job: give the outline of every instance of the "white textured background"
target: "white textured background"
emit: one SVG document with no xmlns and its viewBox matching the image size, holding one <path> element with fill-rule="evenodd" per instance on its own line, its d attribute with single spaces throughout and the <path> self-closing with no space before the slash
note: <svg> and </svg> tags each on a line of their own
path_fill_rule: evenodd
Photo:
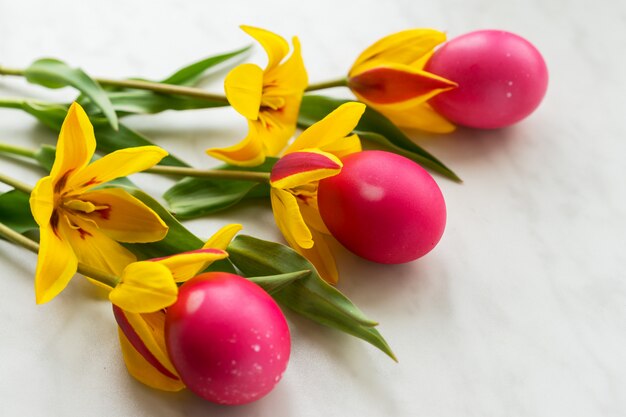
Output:
<svg viewBox="0 0 626 417">
<path fill-rule="evenodd" d="M 444 138 L 421 137 L 417 140 L 454 169 L 466 182 L 461 186 L 436 176 L 448 203 L 449 221 L 443 240 L 433 253 L 412 264 L 392 267 L 369 264 L 337 247 L 342 276 L 341 287 L 369 316 L 380 321 L 380 328 L 401 361 L 397 365 L 366 343 L 289 315 L 293 337 L 292 359 L 282 382 L 272 394 L 257 403 L 237 408 L 217 407 L 187 393 L 170 394 L 154 391 L 134 381 L 125 371 L 110 308 L 80 276 L 51 304 L 35 307 L 32 283 L 36 256 L 1 241 L 0 249 L 0 416 L 430 416 L 626 416 L 626 166 L 625 92 L 626 3 L 618 1 L 535 0 L 275 1 L 0 1 L 0 64 L 22 68 L 41 56 L 56 56 L 97 76 L 159 78 L 190 61 L 251 43 L 237 27 L 243 23 L 267 28 L 286 36 L 299 35 L 311 82 L 343 75 L 361 49 L 386 34 L 411 27 L 433 27 L 447 31 L 451 37 L 476 29 L 497 28 L 513 31 L 531 40 L 545 55 L 551 78 L 547 97 L 535 115 L 511 129 L 487 132 L 461 130 Z M 234 143 L 245 134 L 245 124 L 230 108 L 131 118 L 128 123 L 199 168 L 212 163 L 202 150 L 220 143 Z M 230 220 L 243 223 L 248 234 L 279 241 L 269 206 L 246 205 L 215 217 L 187 223 L 194 232 L 205 237 Z M 55 138 L 26 114 L 0 108 L 0 141 L 22 144 L 53 143 Z M 32 96 L 59 100 L 73 98 L 73 91 L 45 91 L 12 78 L 0 78 L 0 96 Z M 34 184 L 38 174 L 27 165 L 0 156 L 0 170 Z M 140 174 L 134 178 L 155 196 L 163 192 L 168 184 Z M 258 48 L 252 59 L 263 63 Z"/>
</svg>

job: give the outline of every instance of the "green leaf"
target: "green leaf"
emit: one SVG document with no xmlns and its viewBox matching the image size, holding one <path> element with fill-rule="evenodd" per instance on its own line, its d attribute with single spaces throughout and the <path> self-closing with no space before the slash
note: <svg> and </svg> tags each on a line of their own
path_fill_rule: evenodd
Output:
<svg viewBox="0 0 626 417">
<path fill-rule="evenodd" d="M 246 278 L 260 286 L 271 295 L 273 295 L 281 290 L 288 285 L 292 284 L 295 281 L 306 277 L 311 274 L 311 270 L 305 270 L 269 276 L 251 277 Z"/>
<path fill-rule="evenodd" d="M 71 86 L 75 88 L 92 101 L 102 112 L 106 117 L 111 127 L 116 131 L 118 127 L 118 121 L 116 113 L 106 93 L 99 84 L 92 79 L 81 68 L 71 68 L 65 63 L 59 60 L 50 58 L 44 58 L 36 61 L 29 66 L 24 73 L 27 80 L 32 83 L 41 85 L 50 88 L 59 88 L 67 86 Z"/>
<path fill-rule="evenodd" d="M 112 129 L 109 125 L 95 121 L 94 128 L 97 141 L 97 149 L 103 153 L 109 153 L 117 150 L 132 147 L 154 145 L 155 144 L 139 133 L 123 124 L 120 124 L 117 131 Z M 163 165 L 187 167 L 190 166 L 176 157 L 170 154 L 163 159 L 158 165 Z"/>
<path fill-rule="evenodd" d="M 295 271 L 310 270 L 311 274 L 307 277 L 297 280 L 272 295 L 279 303 L 301 315 L 326 326 L 332 327 L 367 341 L 389 355 L 392 359 L 396 359 L 388 344 L 374 327 L 377 323 L 369 319 L 344 295 L 334 287 L 323 281 L 311 263 L 292 249 L 277 243 L 265 241 L 244 235 L 239 235 L 231 243 L 227 249 L 232 263 L 247 276 L 274 275 Z"/>
<path fill-rule="evenodd" d="M 244 199 L 251 198 L 267 198 L 269 194 L 269 185 L 250 181 L 199 178 L 185 177 L 168 190 L 162 195 L 177 218 L 184 219 L 194 218 L 219 211 L 232 206 Z M 226 165 L 216 168 L 223 170 L 244 170 L 258 172 L 270 172 L 278 158 L 266 158 L 265 162 L 260 166 L 248 168 Z"/>
<path fill-rule="evenodd" d="M 0 195 L 0 222 L 11 228 L 19 233 L 23 233 L 30 230 L 37 229 L 38 225 L 33 218 L 30 210 L 29 199 L 29 195 L 23 192 L 16 190 L 11 190 Z"/>
<path fill-rule="evenodd" d="M 221 63 L 236 57 L 250 50 L 252 45 L 250 45 L 237 50 L 206 58 L 186 66 L 180 69 L 165 79 L 160 83 L 191 86 L 195 85 L 207 70 Z"/>
<path fill-rule="evenodd" d="M 434 156 L 409 139 L 402 131 L 383 115 L 368 106 L 354 132 L 358 134 L 360 138 L 375 142 L 430 169 L 455 181 L 461 182 L 460 178 L 451 170 Z M 305 95 L 301 105 L 298 123 L 301 127 L 307 127 L 317 122 L 341 105 L 351 100 L 338 99 L 316 95 Z"/>
</svg>

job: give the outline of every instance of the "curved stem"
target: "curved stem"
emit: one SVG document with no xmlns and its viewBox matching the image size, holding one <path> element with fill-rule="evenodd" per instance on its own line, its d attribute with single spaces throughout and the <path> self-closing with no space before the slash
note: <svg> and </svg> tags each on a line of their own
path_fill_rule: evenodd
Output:
<svg viewBox="0 0 626 417">
<path fill-rule="evenodd" d="M 143 172 L 171 175 L 209 178 L 229 180 L 241 180 L 265 183 L 269 182 L 270 174 L 265 172 L 240 171 L 230 170 L 202 170 L 190 168 L 165 166 L 156 166 Z"/>
<path fill-rule="evenodd" d="M 22 156 L 30 158 L 35 158 L 37 150 L 33 149 L 12 145 L 0 142 L 0 153 L 5 153 Z"/>
<path fill-rule="evenodd" d="M 29 185 L 24 183 L 20 181 L 0 173 L 0 182 L 1 182 L 10 186 L 25 193 L 30 194 L 34 188 Z"/>
<path fill-rule="evenodd" d="M 132 89 L 147 90 L 158 93 L 184 96 L 225 103 L 228 104 L 227 98 L 223 95 L 210 93 L 202 89 L 191 87 L 149 81 L 124 79 L 123 80 L 103 78 L 92 78 L 101 85 L 115 87 Z M 25 76 L 25 71 L 22 69 L 9 68 L 0 66 L 0 75 L 21 76 Z"/>
<path fill-rule="evenodd" d="M 40 245 L 38 243 L 17 232 L 0 222 L 0 236 L 4 237 L 7 240 L 32 252 L 38 254 Z M 80 263 L 79 262 L 77 272 L 83 275 L 100 282 L 111 287 L 115 287 L 119 282 L 121 280 L 117 277 L 103 272 L 90 266 Z"/>
<path fill-rule="evenodd" d="M 310 92 L 308 91 L 313 91 L 330 88 L 337 87 L 345 87 L 348 85 L 346 76 L 341 78 L 312 84 L 309 84 L 305 91 Z"/>
</svg>

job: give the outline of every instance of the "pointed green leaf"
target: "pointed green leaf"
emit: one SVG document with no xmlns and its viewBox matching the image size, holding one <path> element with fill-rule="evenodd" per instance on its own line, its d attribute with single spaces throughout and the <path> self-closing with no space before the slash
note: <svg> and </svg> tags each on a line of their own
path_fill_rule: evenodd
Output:
<svg viewBox="0 0 626 417">
<path fill-rule="evenodd" d="M 102 112 L 106 117 L 111 127 L 116 131 L 118 127 L 118 121 L 116 113 L 106 93 L 98 83 L 91 78 L 81 68 L 71 68 L 65 63 L 59 60 L 50 58 L 44 58 L 36 61 L 29 66 L 25 71 L 25 77 L 29 82 L 51 88 L 59 88 L 67 86 L 71 86 L 75 88 L 92 101 Z"/>
<path fill-rule="evenodd" d="M 195 85 L 200 78 L 204 75 L 206 71 L 222 63 L 247 52 L 251 49 L 251 45 L 237 50 L 206 58 L 186 66 L 180 69 L 165 79 L 160 83 L 191 86 Z"/>
<path fill-rule="evenodd" d="M 194 218 L 219 211 L 234 205 L 243 199 L 252 198 L 267 198 L 269 194 L 269 185 L 250 181 L 197 178 L 188 177 L 181 180 L 164 193 L 163 197 L 167 202 L 171 211 L 178 219 L 187 219 Z M 270 172 L 278 158 L 267 158 L 263 165 L 255 167 L 239 167 L 226 165 L 216 168 L 226 170 L 245 170 L 257 172 Z"/>
<path fill-rule="evenodd" d="M 380 349 L 395 360 L 395 356 L 386 341 L 374 327 L 377 323 L 369 319 L 344 295 L 336 288 L 323 281 L 311 263 L 289 247 L 277 243 L 265 241 L 244 235 L 239 235 L 231 243 L 227 249 L 232 263 L 247 276 L 271 275 L 304 270 L 310 270 L 311 274 L 307 277 L 297 280 L 272 295 L 280 303 L 301 315 L 326 326 L 332 327 L 362 339 L 370 343 Z"/>
<path fill-rule="evenodd" d="M 299 271 L 269 276 L 249 277 L 247 279 L 262 287 L 265 291 L 272 295 L 280 291 L 286 286 L 291 284 L 295 281 L 309 276 L 311 272 L 310 270 Z"/>
<path fill-rule="evenodd" d="M 451 170 L 434 156 L 409 139 L 406 135 L 387 118 L 368 106 L 354 132 L 364 139 L 373 141 L 399 154 L 408 158 L 429 169 L 460 183 L 460 178 Z M 338 99 L 316 95 L 305 95 L 301 105 L 298 123 L 301 127 L 307 127 L 317 122 L 341 105 L 351 100 Z"/>
<path fill-rule="evenodd" d="M 20 233 L 39 228 L 37 224 L 33 218 L 30 210 L 29 199 L 29 195 L 23 192 L 16 190 L 11 190 L 0 195 L 0 222 Z"/>
</svg>

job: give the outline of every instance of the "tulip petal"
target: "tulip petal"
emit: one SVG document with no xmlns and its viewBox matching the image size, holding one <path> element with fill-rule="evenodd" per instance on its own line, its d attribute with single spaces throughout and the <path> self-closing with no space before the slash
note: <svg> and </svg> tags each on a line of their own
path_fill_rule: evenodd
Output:
<svg viewBox="0 0 626 417">
<path fill-rule="evenodd" d="M 83 217 L 94 221 L 103 233 L 112 239 L 120 242 L 139 243 L 159 241 L 165 237 L 168 231 L 168 227 L 156 213 L 142 202 L 121 188 L 107 188 L 88 192 L 81 195 L 81 199 L 103 209 L 84 214 Z"/>
<path fill-rule="evenodd" d="M 287 55 L 289 51 L 289 46 L 286 40 L 276 34 L 266 30 L 254 27 L 242 25 L 240 28 L 260 43 L 266 52 L 268 57 L 268 63 L 265 70 L 267 71 L 277 66 Z"/>
<path fill-rule="evenodd" d="M 255 64 L 243 64 L 236 67 L 228 73 L 224 82 L 225 93 L 229 102 L 234 109 L 249 120 L 256 120 L 258 117 L 263 90 L 263 70 Z"/>
<path fill-rule="evenodd" d="M 163 264 L 156 262 L 143 261 L 132 263 L 125 268 L 121 276 L 121 281 L 109 294 L 109 300 L 114 304 L 126 311 L 133 313 L 150 313 L 155 312 L 170 306 L 176 301 L 178 293 L 178 288 L 169 269 Z"/>
<path fill-rule="evenodd" d="M 288 192 L 277 188 L 272 188 L 271 193 L 271 202 L 276 224 L 292 247 L 312 248 L 313 243 L 311 231 L 304 221 L 300 212 L 297 201 L 295 196 Z"/>
<path fill-rule="evenodd" d="M 385 65 L 360 73 L 349 79 L 349 86 L 351 90 L 365 101 L 375 104 L 388 104 L 420 98 L 423 102 L 442 92 L 455 88 L 457 84 L 439 76 L 423 71 L 416 71 L 407 66 L 395 65 Z"/>
<path fill-rule="evenodd" d="M 77 173 L 87 165 L 93 156 L 96 147 L 96 143 L 92 124 L 82 107 L 78 103 L 74 102 L 70 107 L 61 128 L 56 148 L 56 154 L 55 159 L 50 176 L 52 179 L 54 189 L 62 189 L 71 176 Z"/>
<path fill-rule="evenodd" d="M 301 248 L 296 248 L 296 250 L 313 264 L 322 278 L 327 282 L 334 285 L 337 284 L 339 278 L 335 260 L 323 234 L 315 230 L 312 230 L 313 239 L 315 243 L 313 247 L 309 249 Z"/>
<path fill-rule="evenodd" d="M 142 146 L 117 150 L 97 160 L 78 172 L 68 182 L 68 187 L 76 191 L 84 191 L 106 182 L 151 168 L 163 159 L 168 153 L 160 147 L 154 146 Z"/>
<path fill-rule="evenodd" d="M 50 176 L 48 176 L 40 179 L 34 187 L 29 199 L 30 207 L 33 217 L 39 226 L 44 226 L 49 224 L 53 213 L 54 205 L 54 195 L 52 185 L 52 180 Z"/>
<path fill-rule="evenodd" d="M 77 258 L 68 242 L 61 238 L 50 225 L 43 225 L 40 230 L 40 244 L 35 279 L 35 291 L 37 304 L 45 303 L 51 300 L 59 294 L 67 285 L 76 272 L 78 263 Z"/>
<path fill-rule="evenodd" d="M 228 253 L 220 249 L 200 249 L 193 251 L 186 252 L 162 258 L 152 259 L 150 260 L 166 267 L 171 273 L 175 282 L 182 282 L 187 281 L 206 269 L 212 263 L 218 260 L 224 259 L 228 257 Z"/>
<path fill-rule="evenodd" d="M 77 216 L 71 216 L 71 218 L 65 216 L 60 220 L 59 224 L 63 238 L 69 243 L 80 262 L 107 273 L 120 276 L 127 265 L 136 261 L 136 257 L 128 250 L 102 232 L 90 220 L 81 218 Z"/>
<path fill-rule="evenodd" d="M 141 382 L 151 387 L 167 391 L 179 391 L 185 387 L 180 379 L 166 352 L 164 333 L 165 313 L 161 311 L 149 314 L 138 314 L 125 312 L 118 307 L 113 306 L 114 315 L 119 327 L 118 332 L 121 346 L 127 368 L 130 374 Z"/>
<path fill-rule="evenodd" d="M 230 224 L 223 227 L 215 233 L 207 240 L 202 249 L 217 249 L 226 250 L 226 249 L 236 234 L 241 230 L 242 230 L 243 226 L 239 224 Z"/>
<path fill-rule="evenodd" d="M 438 45 L 442 43 L 446 40 L 446 34 L 437 30 L 429 29 L 411 29 L 392 34 L 381 39 L 374 43 L 361 53 L 353 65 L 349 76 L 353 76 L 380 63 L 387 63 L 410 64 L 429 52 Z"/>
<path fill-rule="evenodd" d="M 343 165 L 337 157 L 329 153 L 323 152 L 318 150 L 310 149 L 311 150 L 300 151 L 287 154 L 278 160 L 272 169 L 270 176 L 270 183 L 272 187 L 283 189 L 290 189 L 336 175 L 340 172 Z"/>
<path fill-rule="evenodd" d="M 257 166 L 261 164 L 265 161 L 265 156 L 263 143 L 259 133 L 258 122 L 249 121 L 249 131 L 247 137 L 238 144 L 227 148 L 211 148 L 206 150 L 206 154 L 232 165 L 245 166 Z"/>
<path fill-rule="evenodd" d="M 365 104 L 354 102 L 348 102 L 340 106 L 321 120 L 311 126 L 302 133 L 286 150 L 285 154 L 309 148 L 318 148 L 325 151 L 327 146 L 335 146 L 335 143 L 342 140 L 354 130 L 366 108 Z"/>
<path fill-rule="evenodd" d="M 450 122 L 434 110 L 428 103 L 423 103 L 412 107 L 397 109 L 392 106 L 388 107 L 382 107 L 376 108 L 396 125 L 403 128 L 415 129 L 435 133 L 449 133 L 455 130 L 456 126 Z"/>
<path fill-rule="evenodd" d="M 270 93 L 283 95 L 294 94 L 302 95 L 308 84 L 308 77 L 301 53 L 301 46 L 297 37 L 293 37 L 293 43 L 294 47 L 290 57 L 282 64 L 271 70 L 266 71 L 264 78 L 264 83 L 267 87 L 264 95 Z"/>
<path fill-rule="evenodd" d="M 301 94 L 299 97 L 293 96 L 284 96 L 285 104 L 280 110 L 272 110 L 270 109 L 261 111 L 259 117 L 259 121 L 255 123 L 259 138 L 262 144 L 266 156 L 275 156 L 279 155 L 295 132 L 301 98 Z"/>
</svg>

